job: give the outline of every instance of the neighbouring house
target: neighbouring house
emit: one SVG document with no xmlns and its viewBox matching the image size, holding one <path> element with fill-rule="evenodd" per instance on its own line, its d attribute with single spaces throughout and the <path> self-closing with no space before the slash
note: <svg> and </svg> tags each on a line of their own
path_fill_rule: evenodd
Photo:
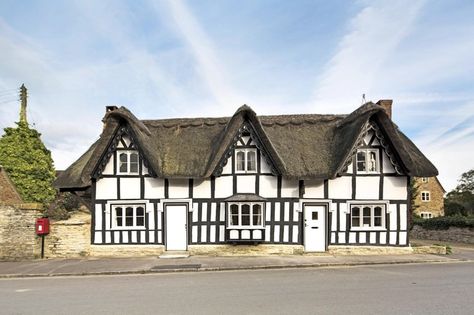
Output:
<svg viewBox="0 0 474 315">
<path fill-rule="evenodd" d="M 269 249 L 286 253 L 326 251 L 331 248 L 356 246 L 409 247 L 407 222 L 411 213 L 409 184 L 411 176 L 432 177 L 439 173 L 431 163 L 391 120 L 391 100 L 381 100 L 375 104 L 370 101 L 348 115 L 291 115 L 259 116 L 247 105 L 240 107 L 232 117 L 214 118 L 188 118 L 149 120 L 139 120 L 125 107 L 107 106 L 102 135 L 83 155 L 57 178 L 55 185 L 63 191 L 73 191 L 89 202 L 91 213 L 91 248 L 104 251 L 125 251 L 140 248 L 156 251 L 187 250 L 191 253 L 221 253 L 245 247 L 258 253 Z"/>
<path fill-rule="evenodd" d="M 437 177 L 416 177 L 415 180 L 416 185 L 418 188 L 418 195 L 416 198 L 414 203 L 415 205 L 414 213 L 422 218 L 429 218 L 441 216 L 444 216 L 444 195 L 446 192 Z"/>
<path fill-rule="evenodd" d="M 22 203 L 22 199 L 15 186 L 2 166 L 0 164 L 0 203 L 9 204 L 18 204 Z"/>
</svg>

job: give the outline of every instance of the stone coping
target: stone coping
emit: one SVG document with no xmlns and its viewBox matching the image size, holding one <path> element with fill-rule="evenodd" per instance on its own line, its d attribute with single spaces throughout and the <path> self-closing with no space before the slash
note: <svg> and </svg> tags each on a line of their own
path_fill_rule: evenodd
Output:
<svg viewBox="0 0 474 315">
<path fill-rule="evenodd" d="M 15 204 L 0 202 L 0 206 L 6 206 L 11 207 L 18 208 L 22 210 L 38 210 L 43 211 L 44 209 L 43 205 L 39 203 L 15 203 Z"/>
</svg>

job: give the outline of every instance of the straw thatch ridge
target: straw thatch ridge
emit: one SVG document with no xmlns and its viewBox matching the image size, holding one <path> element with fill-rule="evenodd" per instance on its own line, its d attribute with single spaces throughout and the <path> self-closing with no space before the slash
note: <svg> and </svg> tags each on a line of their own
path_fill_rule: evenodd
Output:
<svg viewBox="0 0 474 315">
<path fill-rule="evenodd" d="M 124 107 L 108 112 L 104 118 L 105 127 L 99 139 L 90 147 L 88 151 L 59 176 L 55 183 L 56 187 L 63 189 L 90 187 L 93 174 L 100 176 L 100 164 L 106 162 L 113 152 L 113 144 L 119 128 L 126 128 L 149 167 L 156 176 L 162 178 L 187 178 L 202 179 L 218 174 L 218 170 L 242 129 L 243 125 L 250 126 L 263 153 L 277 174 L 294 179 L 334 178 L 341 173 L 354 154 L 361 136 L 370 122 L 376 122 L 403 170 L 409 176 L 431 177 L 438 174 L 436 168 L 398 128 L 379 105 L 370 102 L 363 105 L 349 115 L 317 115 L 313 114 L 297 115 L 259 116 L 247 105 L 240 107 L 232 117 L 206 118 L 188 118 L 153 120 L 138 120 L 129 110 Z"/>
</svg>

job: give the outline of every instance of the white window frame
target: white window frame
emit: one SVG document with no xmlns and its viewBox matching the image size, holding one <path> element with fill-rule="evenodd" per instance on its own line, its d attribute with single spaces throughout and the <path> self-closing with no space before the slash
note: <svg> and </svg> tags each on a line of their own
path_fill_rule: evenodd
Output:
<svg viewBox="0 0 474 315">
<path fill-rule="evenodd" d="M 117 164 L 117 174 L 122 175 L 137 175 L 139 174 L 140 166 L 140 160 L 138 151 L 134 150 L 117 150 L 116 154 Z M 131 172 L 130 170 L 131 160 L 130 162 L 130 157 L 133 153 L 137 155 L 137 171 L 135 172 Z M 120 155 L 122 154 L 126 154 L 127 156 L 127 162 L 126 160 L 127 166 L 127 171 L 123 172 L 120 170 L 121 166 Z"/>
<path fill-rule="evenodd" d="M 235 163 L 235 172 L 238 173 L 256 173 L 258 168 L 257 153 L 257 149 L 255 148 L 245 148 L 241 149 L 235 149 L 235 157 L 234 155 Z M 253 170 L 248 170 L 248 157 L 251 152 L 254 154 L 255 158 L 255 169 Z M 244 154 L 244 169 L 239 171 L 238 166 L 238 161 L 237 156 L 239 152 L 243 152 Z"/>
<path fill-rule="evenodd" d="M 264 212 L 265 210 L 263 202 L 229 202 L 227 206 L 227 215 L 228 213 L 227 220 L 227 227 L 231 229 L 259 229 L 264 228 L 264 223 L 265 217 Z M 250 225 L 242 225 L 242 205 L 249 205 L 250 209 Z M 253 222 L 254 213 L 253 212 L 253 205 L 260 205 L 261 212 L 260 225 L 254 225 Z M 231 215 L 231 205 L 238 205 L 238 213 L 239 219 L 238 217 L 239 225 L 231 225 L 232 220 Z"/>
<path fill-rule="evenodd" d="M 135 204 L 127 203 L 119 203 L 110 205 L 111 213 L 111 228 L 115 230 L 134 230 L 138 229 L 141 230 L 145 230 L 146 226 L 147 208 L 145 203 L 139 203 Z M 116 208 L 122 208 L 122 224 L 126 223 L 124 220 L 126 216 L 125 214 L 128 207 L 133 207 L 133 225 L 131 226 L 122 225 L 122 226 L 117 225 L 117 217 Z M 137 208 L 142 207 L 144 212 L 143 219 L 143 225 L 137 225 Z"/>
<path fill-rule="evenodd" d="M 421 181 L 423 182 L 421 183 L 428 183 L 429 179 L 428 177 L 422 177 Z"/>
<path fill-rule="evenodd" d="M 420 193 L 420 197 L 422 202 L 427 202 L 431 201 L 431 196 L 430 191 L 421 191 Z"/>
<path fill-rule="evenodd" d="M 430 212 L 421 212 L 420 215 L 421 218 L 424 219 L 428 219 L 433 218 L 433 214 Z"/>
<path fill-rule="evenodd" d="M 375 148 L 365 148 L 361 149 L 358 149 L 356 152 L 355 164 L 356 168 L 356 173 L 361 174 L 376 174 L 380 173 L 380 154 L 379 149 Z M 363 171 L 358 170 L 358 154 L 362 152 L 366 153 L 365 154 L 365 170 L 361 170 Z M 368 169 L 368 165 L 370 157 L 369 156 L 371 152 L 375 152 L 375 170 L 373 171 L 369 171 Z"/>
<path fill-rule="evenodd" d="M 383 231 L 387 230 L 385 217 L 388 212 L 388 207 L 387 203 L 383 202 L 369 202 L 365 203 L 352 203 L 348 205 L 350 213 L 350 230 L 355 231 L 365 231 L 370 230 L 379 231 Z M 359 213 L 359 222 L 363 222 L 363 207 L 371 207 L 371 221 L 370 226 L 353 226 L 352 223 L 353 215 L 353 211 L 352 211 L 354 207 L 358 207 L 360 212 Z M 381 222 L 381 226 L 374 226 L 375 217 L 374 212 L 375 207 L 382 207 Z"/>
</svg>

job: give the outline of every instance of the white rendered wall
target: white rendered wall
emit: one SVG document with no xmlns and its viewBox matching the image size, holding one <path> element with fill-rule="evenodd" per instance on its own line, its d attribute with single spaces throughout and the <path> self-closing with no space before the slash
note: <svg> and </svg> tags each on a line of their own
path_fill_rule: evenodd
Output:
<svg viewBox="0 0 474 315">
<path fill-rule="evenodd" d="M 276 198 L 278 195 L 278 179 L 276 176 L 262 175 L 259 178 L 259 190 L 260 196 L 264 197 L 265 198 Z"/>
<path fill-rule="evenodd" d="M 282 180 L 281 197 L 286 198 L 290 197 L 291 198 L 298 198 L 299 196 L 299 181 L 297 180 L 291 180 L 283 178 Z"/>
<path fill-rule="evenodd" d="M 309 180 L 305 181 L 305 191 L 304 198 L 324 198 L 324 180 Z"/>
<path fill-rule="evenodd" d="M 231 176 L 224 176 L 220 177 L 215 178 L 215 197 L 218 198 L 224 198 L 229 197 L 233 195 L 233 177 Z"/>
<path fill-rule="evenodd" d="M 266 160 L 262 153 L 261 155 L 260 162 L 260 167 L 261 173 L 271 173 L 271 169 L 266 161 Z"/>
<path fill-rule="evenodd" d="M 120 181 L 120 198 L 123 199 L 139 199 L 140 197 L 140 178 L 123 178 L 123 177 L 119 179 Z"/>
<path fill-rule="evenodd" d="M 356 179 L 356 193 L 355 195 L 356 199 L 371 199 L 375 200 L 379 199 L 379 195 L 380 177 L 376 176 L 365 177 L 357 176 Z"/>
<path fill-rule="evenodd" d="M 163 198 L 165 197 L 164 188 L 164 180 L 162 179 L 154 178 L 150 178 L 146 177 L 148 178 L 144 178 L 144 183 L 145 195 L 144 195 L 146 199 L 152 199 L 157 198 L 155 199 Z"/>
<path fill-rule="evenodd" d="M 211 198 L 211 181 L 207 179 L 205 180 L 194 180 L 193 183 L 193 197 L 196 198 Z"/>
<path fill-rule="evenodd" d="M 396 172 L 391 162 L 390 161 L 389 157 L 387 156 L 385 152 L 383 152 L 383 172 L 386 173 L 394 173 Z"/>
<path fill-rule="evenodd" d="M 117 178 L 100 178 L 96 183 L 96 199 L 117 199 Z"/>
<path fill-rule="evenodd" d="M 407 190 L 407 177 L 393 177 L 385 176 L 384 181 L 383 198 L 389 200 L 407 200 L 408 195 Z"/>
<path fill-rule="evenodd" d="M 246 175 L 248 176 L 236 176 L 237 182 L 237 193 L 250 193 L 255 194 L 255 190 L 256 184 L 255 185 L 256 180 L 256 176 Z"/>
<path fill-rule="evenodd" d="M 114 170 L 113 155 L 109 158 L 109 159 L 103 171 L 102 172 L 103 175 L 112 175 L 114 174 Z"/>
<path fill-rule="evenodd" d="M 226 165 L 223 168 L 222 174 L 232 174 L 232 158 L 228 158 L 227 161 Z"/>
<path fill-rule="evenodd" d="M 350 199 L 352 196 L 352 177 L 347 176 L 343 176 L 334 179 L 330 179 L 328 182 L 328 194 L 330 199 Z"/>
<path fill-rule="evenodd" d="M 168 190 L 169 194 L 169 198 L 189 198 L 189 180 L 187 179 L 170 179 L 169 182 L 169 188 Z"/>
</svg>

